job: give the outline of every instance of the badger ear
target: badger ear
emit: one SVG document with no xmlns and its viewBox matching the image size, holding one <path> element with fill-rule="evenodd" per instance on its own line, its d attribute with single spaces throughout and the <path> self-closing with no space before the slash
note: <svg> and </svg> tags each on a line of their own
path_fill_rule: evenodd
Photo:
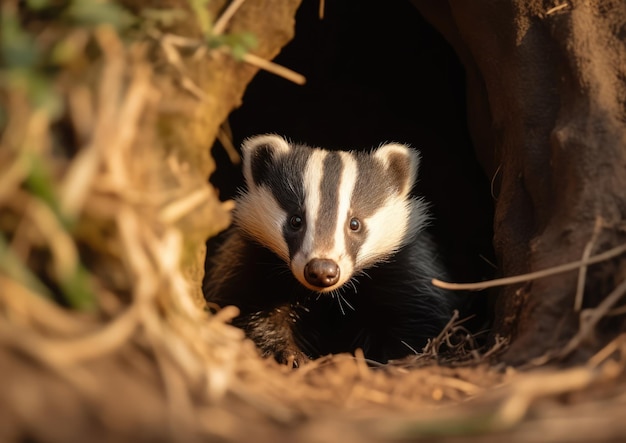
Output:
<svg viewBox="0 0 626 443">
<path fill-rule="evenodd" d="M 395 187 L 399 195 L 406 196 L 411 190 L 416 180 L 420 157 L 419 152 L 405 145 L 393 143 L 383 145 L 374 151 L 374 157 L 382 162 L 387 172 L 391 185 Z"/>
<path fill-rule="evenodd" d="M 246 183 L 248 187 L 257 186 L 263 182 L 264 177 L 267 177 L 267 172 L 269 167 L 277 156 L 285 154 L 291 151 L 291 147 L 285 139 L 277 135 L 271 134 L 265 134 L 252 137 L 245 140 L 242 145 L 243 167 L 243 172 Z"/>
</svg>

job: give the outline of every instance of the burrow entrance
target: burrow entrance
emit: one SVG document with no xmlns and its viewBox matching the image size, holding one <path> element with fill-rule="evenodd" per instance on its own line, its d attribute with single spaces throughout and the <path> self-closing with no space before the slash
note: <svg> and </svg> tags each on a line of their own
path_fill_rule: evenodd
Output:
<svg viewBox="0 0 626 443">
<path fill-rule="evenodd" d="M 369 1 L 327 2 L 323 19 L 318 16 L 318 1 L 303 1 L 295 18 L 295 36 L 274 61 L 304 75 L 308 82 L 302 87 L 261 70 L 247 87 L 241 107 L 232 112 L 228 120 L 235 145 L 239 146 L 245 137 L 263 133 L 277 133 L 302 143 L 334 149 L 369 149 L 389 140 L 409 144 L 422 152 L 422 162 L 415 192 L 430 201 L 434 220 L 431 227 L 455 281 L 480 281 L 491 277 L 497 272 L 492 247 L 493 202 L 489 180 L 477 160 L 467 126 L 466 90 L 464 70 L 454 51 L 444 39 L 409 2 L 388 2 L 384 7 Z M 219 167 L 211 180 L 219 190 L 221 199 L 233 198 L 242 182 L 240 168 L 230 162 L 218 141 L 212 152 Z M 474 314 L 482 319 L 481 327 L 492 318 L 490 295 L 483 293 L 475 299 Z"/>
</svg>

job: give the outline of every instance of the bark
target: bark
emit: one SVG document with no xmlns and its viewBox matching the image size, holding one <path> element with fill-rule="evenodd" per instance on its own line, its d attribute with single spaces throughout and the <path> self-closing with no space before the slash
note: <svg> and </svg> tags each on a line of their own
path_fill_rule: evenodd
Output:
<svg viewBox="0 0 626 443">
<path fill-rule="evenodd" d="M 595 254 L 623 242 L 626 213 L 626 62 L 626 4 L 616 0 L 600 2 L 570 1 L 555 9 L 552 2 L 522 0 L 435 3 L 415 0 L 414 4 L 444 35 L 455 48 L 467 71 L 469 125 L 477 153 L 487 173 L 494 178 L 497 194 L 494 224 L 494 246 L 502 275 L 512 275 L 529 272 L 580 259 L 593 231 L 596 218 L 601 217 L 603 227 L 594 247 Z M 505 357 L 509 362 L 522 362 L 563 345 L 578 329 L 578 313 L 573 310 L 578 272 L 569 273 L 504 288 L 499 295 L 494 333 L 511 337 L 513 342 Z M 591 267 L 586 280 L 585 307 L 595 307 L 626 274 L 626 261 L 623 257 Z"/>
</svg>

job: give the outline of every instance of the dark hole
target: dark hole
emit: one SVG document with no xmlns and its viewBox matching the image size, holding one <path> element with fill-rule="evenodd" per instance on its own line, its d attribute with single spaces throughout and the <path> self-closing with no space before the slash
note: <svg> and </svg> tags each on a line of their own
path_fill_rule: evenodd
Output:
<svg viewBox="0 0 626 443">
<path fill-rule="evenodd" d="M 478 281 L 493 277 L 492 223 L 493 209 L 489 180 L 477 162 L 466 124 L 465 81 L 463 68 L 452 49 L 439 33 L 433 29 L 409 2 L 400 1 L 382 2 L 358 0 L 327 1 L 324 20 L 318 18 L 318 0 L 304 0 L 297 14 L 295 38 L 288 44 L 274 61 L 306 76 L 307 84 L 301 87 L 267 72 L 259 72 L 247 89 L 241 107 L 233 112 L 229 119 L 236 146 L 246 137 L 261 133 L 273 132 L 307 144 L 336 149 L 368 149 L 386 141 L 407 143 L 421 151 L 422 159 L 416 192 L 430 200 L 435 219 L 432 229 L 455 281 Z M 233 197 L 242 182 L 240 170 L 230 164 L 221 146 L 216 145 L 212 151 L 219 166 L 212 179 L 224 199 Z M 486 293 L 477 295 L 476 313 L 480 319 L 490 319 L 491 315 Z"/>
</svg>

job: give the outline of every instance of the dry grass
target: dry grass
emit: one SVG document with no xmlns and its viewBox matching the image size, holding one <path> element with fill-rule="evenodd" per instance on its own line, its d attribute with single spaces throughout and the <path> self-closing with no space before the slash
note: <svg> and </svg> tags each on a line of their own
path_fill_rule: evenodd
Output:
<svg viewBox="0 0 626 443">
<path fill-rule="evenodd" d="M 457 317 L 419 355 L 384 366 L 371 365 L 360 353 L 322 358 L 294 371 L 258 357 L 253 345 L 227 323 L 238 311 L 228 307 L 212 317 L 199 306 L 183 269 L 186 236 L 180 222 L 203 205 L 212 206 L 214 194 L 207 184 L 190 180 L 179 161 L 153 150 L 149 138 L 141 130 L 147 114 L 162 98 L 153 86 L 143 47 L 124 48 L 113 31 L 101 27 L 94 36 L 103 54 L 102 79 L 93 91 L 78 83 L 67 88 L 68 123 L 77 135 L 76 154 L 55 151 L 53 123 L 44 112 L 30 106 L 19 91 L 7 92 L 6 101 L 11 112 L 0 142 L 0 227 L 2 234 L 0 284 L 0 367 L 3 373 L 0 392 L 0 425 L 3 441 L 20 441 L 29 436 L 38 441 L 67 441 L 98 437 L 104 440 L 202 440 L 240 441 L 296 438 L 300 441 L 331 441 L 339 434 L 344 441 L 389 441 L 423 438 L 500 439 L 507 432 L 510 440 L 545 441 L 546 436 L 559 440 L 587 439 L 592 428 L 581 429 L 588 418 L 604 424 L 600 439 L 626 434 L 624 420 L 606 422 L 626 406 L 625 374 L 626 336 L 619 336 L 582 366 L 566 369 L 543 367 L 523 373 L 498 365 L 494 358 L 507 342 L 499 339 L 491 349 L 480 349 Z M 623 284 L 589 318 L 578 339 L 583 339 L 623 294 Z M 47 165 L 50 200 L 30 186 L 37 162 Z M 588 252 L 581 261 L 565 268 L 574 270 L 599 260 Z M 85 308 L 73 311 L 60 306 L 54 298 Z M 53 430 L 55 420 L 64 422 L 69 431 Z M 94 425 L 87 413 L 99 417 Z M 152 431 L 142 434 L 145 425 Z"/>
</svg>

